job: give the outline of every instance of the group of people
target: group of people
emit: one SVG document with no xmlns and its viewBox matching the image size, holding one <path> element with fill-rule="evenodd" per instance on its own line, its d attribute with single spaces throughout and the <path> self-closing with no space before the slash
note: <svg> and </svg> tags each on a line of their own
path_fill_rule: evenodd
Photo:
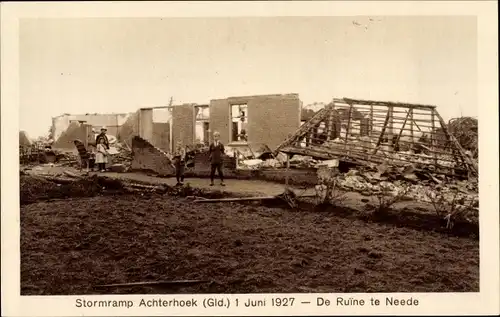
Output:
<svg viewBox="0 0 500 317">
<path fill-rule="evenodd" d="M 211 181 L 210 186 L 214 186 L 215 171 L 217 171 L 220 181 L 221 186 L 225 186 L 224 180 L 223 169 L 223 156 L 225 152 L 224 146 L 220 140 L 220 136 L 219 132 L 214 132 L 213 137 L 214 141 L 209 145 L 209 157 L 211 168 L 210 177 Z M 177 183 L 178 186 L 183 185 L 184 179 L 184 174 L 186 163 L 186 152 L 185 148 L 182 144 L 182 142 L 178 142 L 174 154 L 174 165 Z"/>
<path fill-rule="evenodd" d="M 96 139 L 96 143 L 95 162 L 97 164 L 99 172 L 104 172 L 106 168 L 106 164 L 108 163 L 109 149 L 110 149 L 109 145 L 109 141 L 108 138 L 106 134 L 107 130 L 105 126 L 101 128 L 101 133 L 97 135 Z"/>
<path fill-rule="evenodd" d="M 209 145 L 209 157 L 211 168 L 210 177 L 211 181 L 210 186 L 214 186 L 215 173 L 217 172 L 220 179 L 221 185 L 225 187 L 223 171 L 223 156 L 225 152 L 224 146 L 220 140 L 220 136 L 219 132 L 214 132 L 213 137 L 214 141 Z M 106 134 L 107 130 L 106 127 L 101 127 L 101 133 L 96 138 L 96 142 L 95 163 L 97 164 L 99 172 L 104 172 L 106 168 L 106 164 L 108 163 L 109 151 L 109 141 Z M 186 150 L 181 141 L 179 141 L 175 149 L 173 163 L 175 170 L 177 185 L 183 185 L 184 179 L 184 174 L 186 163 Z"/>
</svg>

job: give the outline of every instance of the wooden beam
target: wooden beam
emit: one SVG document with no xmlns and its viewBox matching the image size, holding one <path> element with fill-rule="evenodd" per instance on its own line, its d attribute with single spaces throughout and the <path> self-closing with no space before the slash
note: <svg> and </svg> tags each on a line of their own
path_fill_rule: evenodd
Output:
<svg viewBox="0 0 500 317">
<path fill-rule="evenodd" d="M 408 110 L 407 115 L 403 123 L 402 128 L 401 128 L 396 140 L 394 146 L 397 146 L 399 143 L 400 138 L 405 127 L 407 120 L 412 112 L 413 109 L 409 109 L 409 112 Z M 411 132 L 412 134 L 413 136 L 413 132 Z"/>
<path fill-rule="evenodd" d="M 323 120 L 325 119 L 329 112 L 325 107 L 316 113 L 309 121 L 305 123 L 292 135 L 288 137 L 273 151 L 273 155 L 277 155 L 281 148 L 289 145 L 302 138 L 307 134 L 309 134 L 314 127 Z"/>
<path fill-rule="evenodd" d="M 393 135 L 394 119 L 393 106 L 391 105 L 389 106 L 388 107 L 389 118 L 388 125 L 389 129 L 388 134 L 389 147 L 391 151 L 391 153 L 394 149 L 393 140 Z"/>
<path fill-rule="evenodd" d="M 289 182 L 290 163 L 290 154 L 287 154 L 286 167 L 285 184 L 285 188 L 288 188 Z"/>
<path fill-rule="evenodd" d="M 333 122 L 334 112 L 332 111 L 330 111 L 328 118 L 328 120 L 326 126 L 327 140 L 325 141 L 330 141 L 331 139 L 332 132 L 333 128 Z"/>
<path fill-rule="evenodd" d="M 466 154 L 464 149 L 462 147 L 458 141 L 448 130 L 446 124 L 438 112 L 436 110 L 436 115 L 440 123 L 447 138 L 457 148 L 460 154 L 470 167 L 472 167 L 474 176 L 478 176 L 478 167 L 476 163 Z"/>
<path fill-rule="evenodd" d="M 431 111 L 431 125 L 432 129 L 430 137 L 431 137 L 431 148 L 433 152 L 433 156 L 434 164 L 435 168 L 437 168 L 437 153 L 435 153 L 435 144 L 436 140 L 435 135 L 436 131 L 435 126 L 435 111 L 433 108 Z"/>
<path fill-rule="evenodd" d="M 411 142 L 411 151 L 415 150 L 414 149 L 414 130 L 414 126 L 413 109 L 411 109 L 409 110 L 410 118 L 410 124 Z"/>
<path fill-rule="evenodd" d="M 374 113 L 374 109 L 373 107 L 375 106 L 371 105 L 370 106 L 370 113 L 369 130 L 370 128 L 369 132 L 369 136 L 371 137 L 373 133 L 373 122 L 374 118 L 373 117 Z"/>
<path fill-rule="evenodd" d="M 197 199 L 193 201 L 196 203 L 206 203 L 227 202 L 248 201 L 268 200 L 277 199 L 277 197 L 275 196 L 265 196 L 261 197 L 242 197 L 230 198 L 202 199 Z"/>
<path fill-rule="evenodd" d="M 369 100 L 357 99 L 345 98 L 345 97 L 341 99 L 334 99 L 335 102 L 344 102 L 348 104 L 372 105 L 377 106 L 390 106 L 404 108 L 424 109 L 427 110 L 434 109 L 437 107 L 433 105 L 416 104 L 410 103 L 395 102 L 385 101 L 379 101 Z"/>
<path fill-rule="evenodd" d="M 352 103 L 350 106 L 349 104 L 348 120 L 346 130 L 346 134 L 344 143 L 344 147 L 347 151 L 347 147 L 348 137 L 350 132 L 350 128 L 352 116 L 352 112 L 353 108 Z"/>
<path fill-rule="evenodd" d="M 375 148 L 371 154 L 371 155 L 375 155 L 377 152 L 382 140 L 385 133 L 386 128 L 390 117 L 390 114 L 388 110 L 387 114 L 383 127 L 381 133 L 379 137 Z"/>
</svg>

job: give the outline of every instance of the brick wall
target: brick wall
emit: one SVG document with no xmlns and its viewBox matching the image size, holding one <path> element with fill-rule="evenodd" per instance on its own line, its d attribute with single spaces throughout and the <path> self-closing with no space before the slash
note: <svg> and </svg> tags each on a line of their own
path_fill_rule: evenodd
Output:
<svg viewBox="0 0 500 317">
<path fill-rule="evenodd" d="M 298 95 L 284 95 L 258 96 L 250 99 L 248 103 L 248 141 L 252 143 L 265 143 L 269 148 L 274 149 L 286 139 L 288 135 L 295 133 L 300 126 L 300 121 L 301 107 Z"/>
<path fill-rule="evenodd" d="M 138 111 L 129 116 L 124 124 L 120 127 L 116 136 L 120 142 L 126 142 L 128 146 L 131 146 L 132 141 L 134 136 L 139 135 L 139 116 L 140 110 L 138 110 Z"/>
<path fill-rule="evenodd" d="M 75 148 L 73 141 L 76 139 L 80 140 L 85 143 L 86 139 L 89 143 L 95 142 L 93 133 L 91 131 L 91 125 L 85 124 L 81 124 L 77 122 L 72 122 L 67 130 L 62 133 L 58 139 L 51 147 L 55 149 L 74 150 Z"/>
<path fill-rule="evenodd" d="M 297 94 L 287 94 L 285 95 L 269 95 L 242 97 L 231 97 L 227 99 L 212 100 L 210 103 L 210 127 L 211 131 L 219 131 L 221 135 L 221 141 L 226 144 L 230 142 L 230 105 L 235 104 L 248 104 L 248 122 L 247 131 L 250 143 L 264 143 L 272 149 L 276 148 L 287 136 L 294 133 L 300 126 L 301 106 L 301 102 Z"/>
<path fill-rule="evenodd" d="M 153 122 L 153 136 L 151 141 L 153 145 L 157 147 L 166 152 L 170 152 L 170 124 L 168 123 L 161 123 Z"/>
<path fill-rule="evenodd" d="M 185 104 L 183 105 L 179 105 L 172 108 L 172 134 L 173 139 L 172 141 L 174 145 L 179 141 L 182 141 L 184 145 L 193 144 L 195 140 L 194 135 L 194 120 L 195 112 L 194 105 L 190 104 Z"/>
<path fill-rule="evenodd" d="M 68 127 L 72 120 L 80 121 L 84 121 L 93 127 L 98 131 L 102 126 L 106 126 L 108 130 L 108 134 L 117 136 L 119 127 L 125 123 L 128 118 L 131 114 L 129 113 L 123 113 L 121 114 L 82 114 L 72 115 L 68 114 L 59 116 L 52 119 L 52 131 L 54 140 L 58 141 L 57 140 Z"/>
<path fill-rule="evenodd" d="M 212 135 L 214 131 L 218 131 L 220 134 L 220 139 L 223 144 L 227 144 L 230 140 L 230 136 L 229 123 L 231 119 L 230 116 L 230 108 L 229 103 L 227 99 L 220 99 L 216 100 L 210 100 L 210 119 L 209 123 L 210 133 L 210 141 L 212 141 Z"/>
<path fill-rule="evenodd" d="M 140 137 L 135 136 L 132 141 L 132 155 L 133 159 L 131 169 L 135 170 L 152 171 L 162 176 L 171 176 L 175 174 L 174 170 L 168 157 L 165 152 L 154 146 L 149 142 Z"/>
</svg>

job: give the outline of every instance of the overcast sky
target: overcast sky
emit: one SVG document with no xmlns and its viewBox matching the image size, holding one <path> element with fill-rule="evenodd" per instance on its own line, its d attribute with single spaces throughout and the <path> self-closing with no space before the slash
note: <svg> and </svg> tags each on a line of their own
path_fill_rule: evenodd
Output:
<svg viewBox="0 0 500 317">
<path fill-rule="evenodd" d="M 44 19 L 22 20 L 20 26 L 20 129 L 27 131 L 31 138 L 47 133 L 53 117 L 65 113 L 111 113 L 132 112 L 143 106 L 166 105 L 172 95 L 175 104 L 184 102 L 207 103 L 212 99 L 233 96 L 284 93 L 299 93 L 304 105 L 315 102 L 328 102 L 334 97 L 347 97 L 435 104 L 445 120 L 462 115 L 477 116 L 476 18 L 472 17 L 297 17 L 276 18 L 261 17 L 255 18 L 154 18 L 76 19 Z"/>
</svg>

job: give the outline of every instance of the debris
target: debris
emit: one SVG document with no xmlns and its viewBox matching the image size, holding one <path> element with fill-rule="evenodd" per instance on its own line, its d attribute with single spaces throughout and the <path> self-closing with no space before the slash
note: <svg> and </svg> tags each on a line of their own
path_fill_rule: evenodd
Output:
<svg viewBox="0 0 500 317">
<path fill-rule="evenodd" d="M 340 166 L 339 165 L 339 160 L 335 159 L 331 160 L 328 160 L 322 161 L 316 164 L 317 169 L 318 168 L 322 167 L 326 167 L 331 168 Z"/>
<path fill-rule="evenodd" d="M 263 161 L 264 160 L 256 159 L 248 159 L 250 160 L 245 160 L 240 162 L 242 166 L 246 167 L 248 169 L 257 169 L 262 165 Z"/>
<path fill-rule="evenodd" d="M 282 194 L 275 196 L 248 197 L 228 198 L 219 198 L 209 199 L 203 198 L 194 200 L 194 202 L 201 203 L 209 203 L 226 202 L 249 201 L 277 200 L 281 200 L 285 202 L 293 209 L 297 208 L 296 197 L 295 193 L 289 189 L 285 189 L 285 190 Z"/>
<path fill-rule="evenodd" d="M 272 200 L 277 198 L 277 196 L 263 196 L 259 197 L 249 197 L 229 198 L 218 198 L 214 199 L 198 198 L 193 202 L 202 203 L 200 202 L 206 203 L 227 202 L 245 201 L 264 200 Z"/>
<path fill-rule="evenodd" d="M 78 178 L 81 177 L 69 171 L 63 171 L 64 174 L 70 177 L 74 178 Z"/>
<path fill-rule="evenodd" d="M 295 155 L 310 157 L 314 159 L 337 159 L 365 166 L 376 164 L 397 167 L 412 165 L 415 171 L 430 171 L 435 174 L 445 174 L 453 177 L 472 178 L 477 176 L 477 163 L 470 159 L 454 136 L 450 132 L 437 111 L 435 106 L 364 100 L 343 99 L 336 99 L 329 105 L 317 112 L 309 121 L 301 126 L 296 132 L 276 148 L 275 155 L 279 152 Z M 309 161 L 301 158 L 301 162 Z"/>
<path fill-rule="evenodd" d="M 127 171 L 127 167 L 123 164 L 117 163 L 118 164 L 113 164 L 107 169 L 112 172 L 123 173 Z"/>
</svg>

